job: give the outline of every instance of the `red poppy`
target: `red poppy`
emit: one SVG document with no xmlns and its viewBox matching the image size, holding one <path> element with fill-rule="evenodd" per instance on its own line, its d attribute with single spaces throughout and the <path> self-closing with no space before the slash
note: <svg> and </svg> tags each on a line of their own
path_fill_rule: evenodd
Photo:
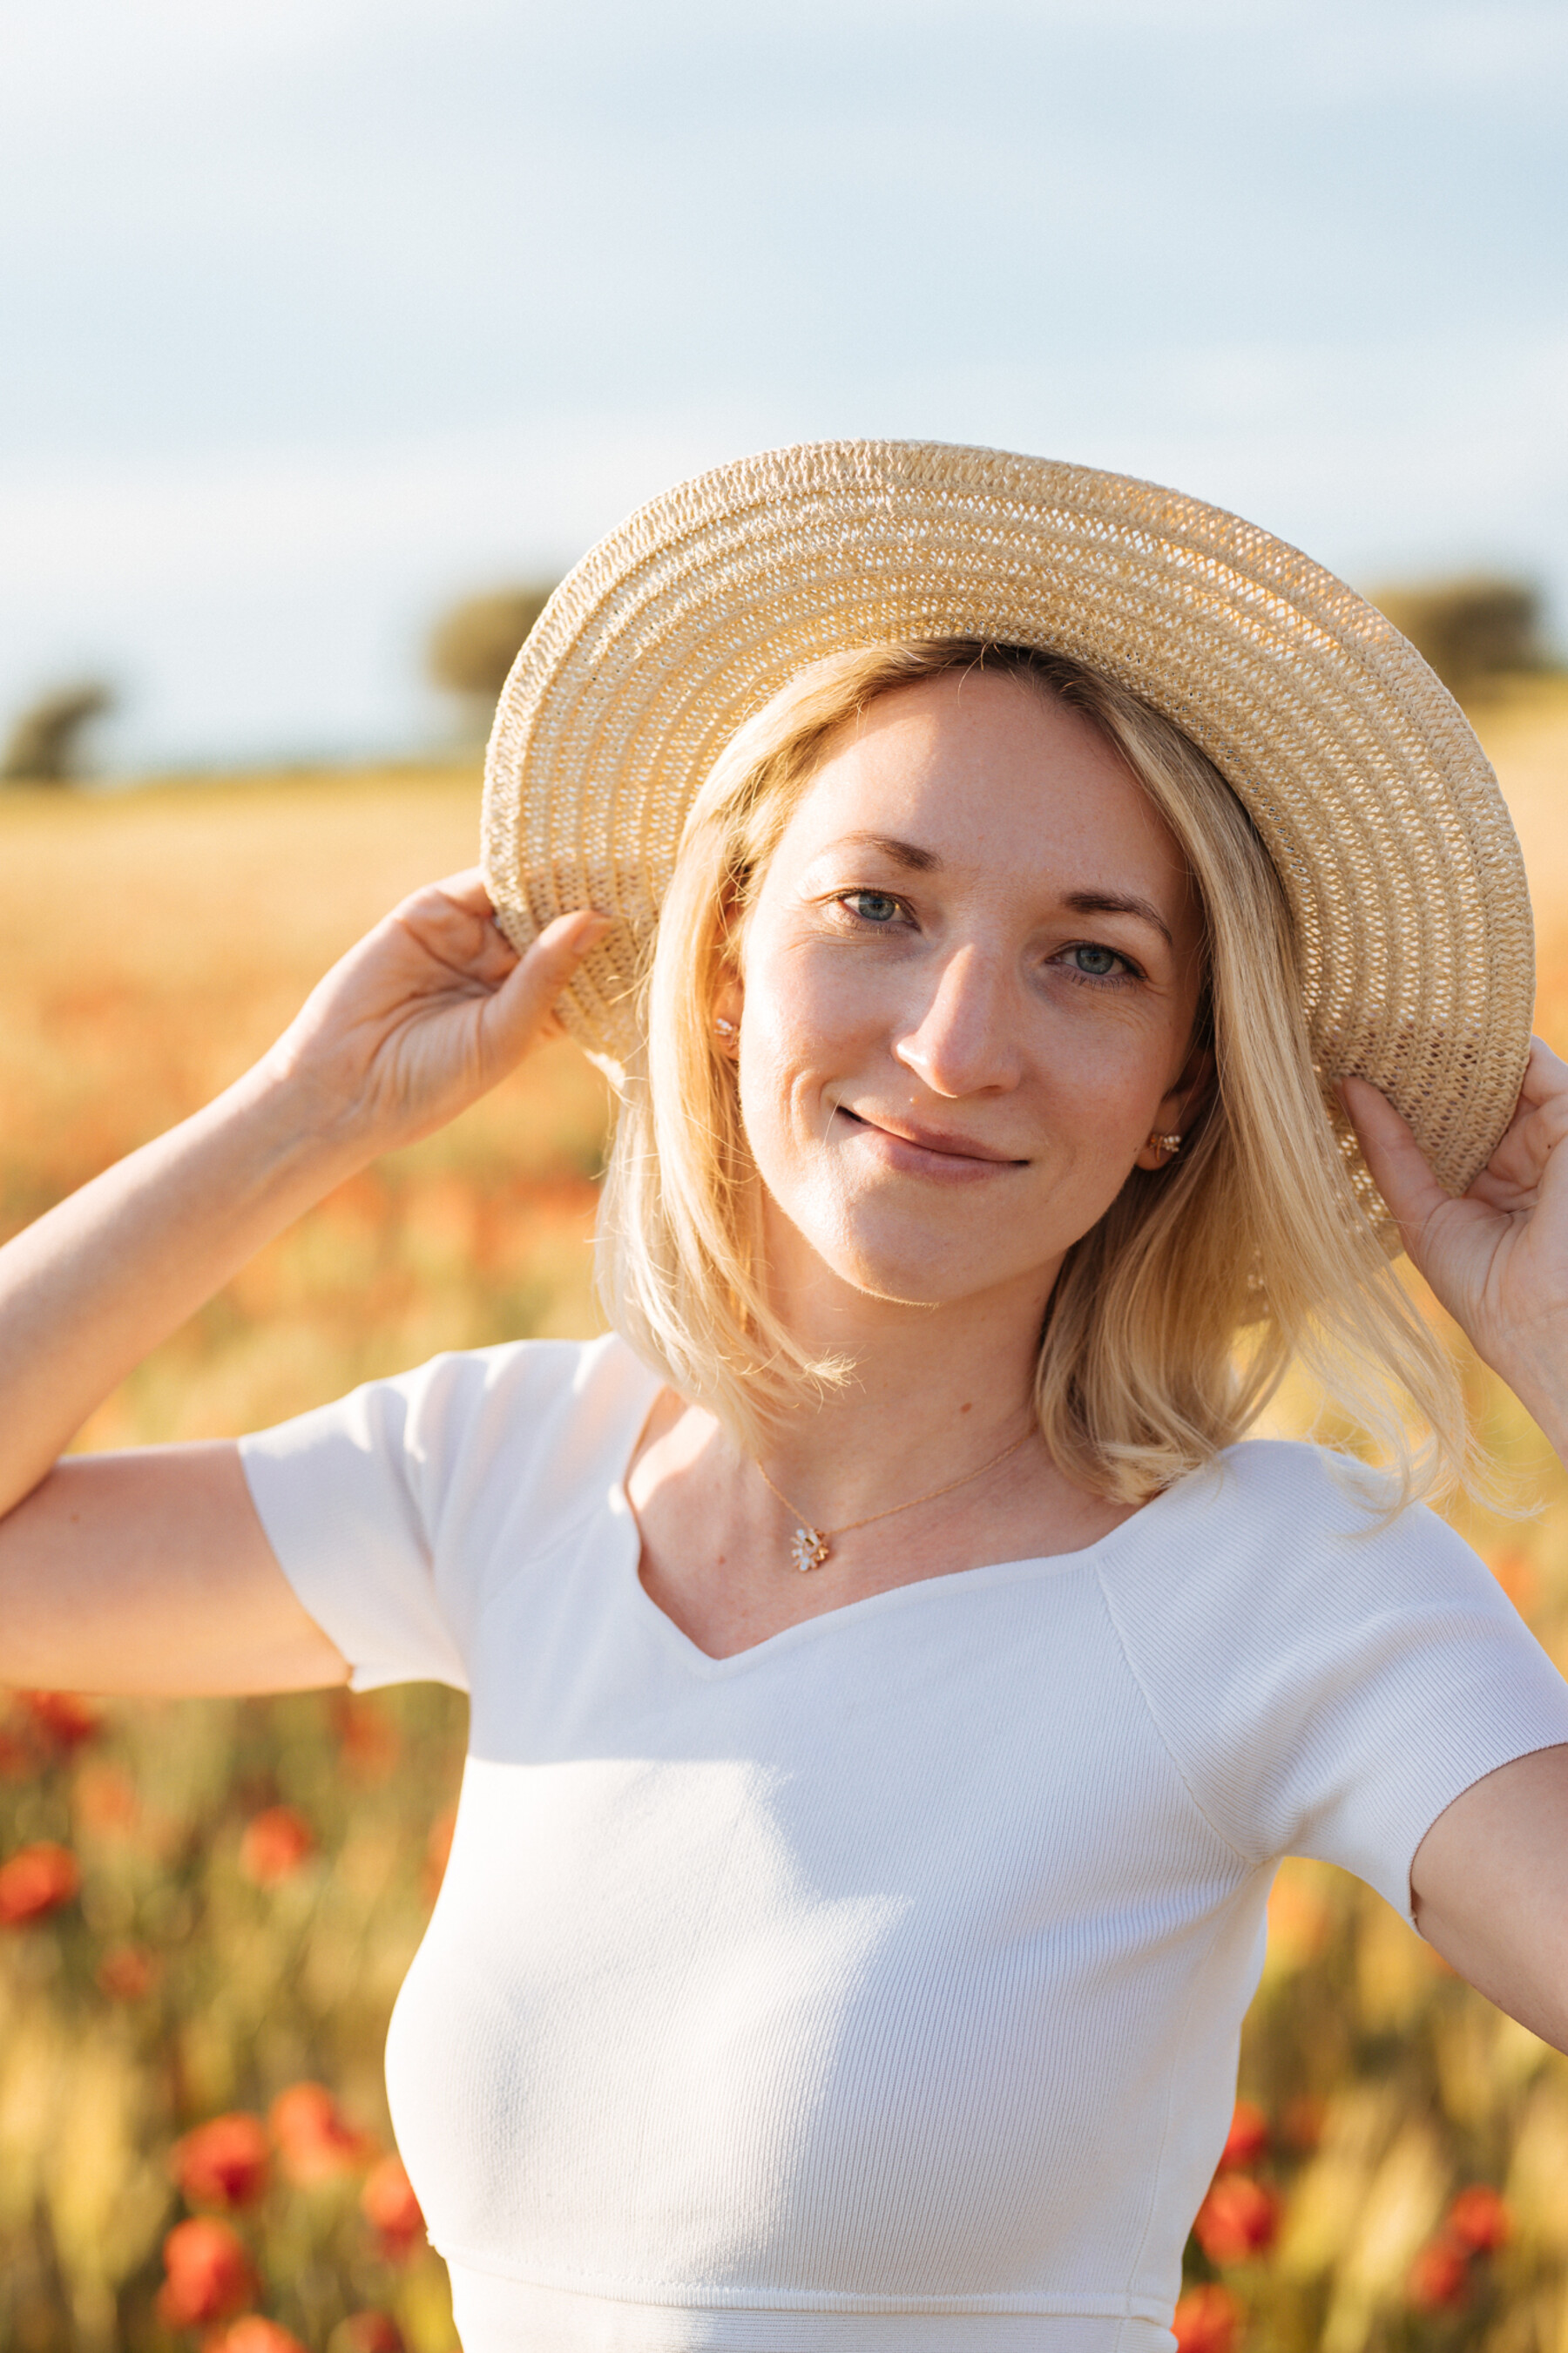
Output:
<svg viewBox="0 0 1568 2353">
<path fill-rule="evenodd" d="M 1263 2112 L 1250 2102 L 1238 2101 L 1236 2105 L 1228 2135 L 1220 2160 L 1220 2170 L 1237 2168 L 1245 2168 L 1259 2161 L 1268 2152 L 1269 2142 L 1268 2126 Z"/>
<path fill-rule="evenodd" d="M 308 2186 L 360 2169 L 373 2159 L 378 2150 L 375 2137 L 348 2125 L 328 2088 L 317 2083 L 302 2082 L 286 2089 L 273 2101 L 268 2118 L 286 2178 L 298 2186 Z"/>
<path fill-rule="evenodd" d="M 246 2112 L 231 2112 L 212 2119 L 183 2137 L 170 2151 L 169 2168 L 189 2202 L 235 2211 L 252 2205 L 264 2195 L 268 2183 L 270 2152 L 267 2132 L 259 2118 Z"/>
<path fill-rule="evenodd" d="M 73 1787 L 73 1807 L 79 1830 L 106 1839 L 122 1835 L 135 1825 L 140 1809 L 134 1783 L 123 1768 L 107 1759 L 87 1759 L 77 1770 Z"/>
<path fill-rule="evenodd" d="M 1512 2233 L 1511 2215 L 1504 2200 L 1495 2189 L 1484 2185 L 1473 2185 L 1459 2191 L 1451 2203 L 1444 2225 L 1444 2235 L 1469 2253 L 1492 2253 L 1507 2244 Z"/>
<path fill-rule="evenodd" d="M 290 1878 L 315 1852 L 316 1841 L 309 1825 L 296 1810 L 285 1805 L 267 1809 L 250 1820 L 242 1836 L 239 1859 L 241 1872 L 258 1886 L 269 1887 Z"/>
<path fill-rule="evenodd" d="M 424 1888 L 426 1900 L 433 1904 L 441 1887 L 449 1858 L 455 1831 L 457 1810 L 455 1806 L 444 1810 L 437 1818 L 428 1832 L 424 1872 Z"/>
<path fill-rule="evenodd" d="M 77 1894 L 81 1873 L 70 1851 L 50 1841 L 41 1841 L 20 1849 L 0 1866 L 0 1926 L 22 1926 L 44 1917 L 69 1901 Z"/>
<path fill-rule="evenodd" d="M 203 2353 L 308 2353 L 300 2340 L 279 2324 L 257 2314 L 247 2314 L 232 2320 L 226 2327 L 204 2339 Z"/>
<path fill-rule="evenodd" d="M 98 1985 L 106 1997 L 113 2000 L 132 2002 L 144 1999 L 153 1989 L 161 1972 L 157 1957 L 142 1946 L 125 1944 L 107 1948 L 100 1961 L 96 1974 Z"/>
<path fill-rule="evenodd" d="M 395 2322 L 387 2313 L 367 2308 L 346 2316 L 332 2332 L 328 2343 L 328 2353 L 405 2353 L 405 2341 Z"/>
<path fill-rule="evenodd" d="M 226 2222 L 202 2216 L 178 2223 L 164 2239 L 163 2252 L 166 2275 L 156 2300 L 157 2315 L 166 2327 L 181 2329 L 222 2320 L 238 2311 L 255 2291 L 257 2281 L 244 2244 Z"/>
<path fill-rule="evenodd" d="M 362 2210 L 379 2233 L 383 2253 L 395 2258 L 405 2255 L 425 2234 L 424 2216 L 401 2159 L 394 2154 L 384 2158 L 371 2170 L 361 2195 Z"/>
<path fill-rule="evenodd" d="M 78 1694 L 30 1691 L 17 1693 L 17 1700 L 37 1728 L 56 1749 L 67 1752 L 95 1737 L 102 1726 L 103 1712 L 99 1704 Z"/>
<path fill-rule="evenodd" d="M 1249 2261 L 1271 2247 L 1279 2226 L 1279 2203 L 1272 2192 L 1245 2174 L 1232 2173 L 1216 2177 L 1194 2221 L 1194 2228 L 1203 2251 L 1212 2263 L 1224 2265 Z"/>
<path fill-rule="evenodd" d="M 1242 2315 L 1237 2300 L 1222 2284 L 1211 2284 L 1194 2287 L 1184 2294 L 1176 2305 L 1173 2323 L 1178 2353 L 1234 2353 Z"/>
<path fill-rule="evenodd" d="M 1457 2309 L 1466 2303 L 1468 2291 L 1468 2263 L 1465 2248 L 1445 2234 L 1438 2235 L 1419 2251 L 1407 2275 L 1406 2293 L 1408 2302 L 1417 2310 L 1430 2312 Z"/>
<path fill-rule="evenodd" d="M 340 1754 L 349 1776 L 363 1784 L 380 1784 L 391 1774 L 398 1760 L 402 1746 L 400 1731 L 383 1705 L 370 1696 L 351 1694 L 345 1691 L 333 1695 L 332 1715 L 340 1743 Z"/>
</svg>

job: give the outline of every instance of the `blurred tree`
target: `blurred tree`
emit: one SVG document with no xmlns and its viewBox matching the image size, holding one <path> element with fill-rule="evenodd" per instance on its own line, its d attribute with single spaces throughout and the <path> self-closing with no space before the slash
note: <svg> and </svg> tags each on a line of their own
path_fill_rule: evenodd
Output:
<svg viewBox="0 0 1568 2353">
<path fill-rule="evenodd" d="M 1505 577 L 1477 575 L 1388 588 L 1373 600 L 1410 640 L 1453 693 L 1461 700 L 1509 678 L 1546 667 L 1541 596 L 1531 585 Z"/>
<path fill-rule="evenodd" d="M 49 691 L 26 708 L 14 723 L 0 759 L 0 781 L 65 784 L 79 773 L 81 738 L 88 723 L 110 711 L 115 700 L 111 690 L 101 681 L 84 681 Z"/>
<path fill-rule="evenodd" d="M 437 683 L 476 707 L 494 704 L 514 659 L 546 604 L 553 585 L 535 583 L 472 596 L 453 607 L 435 626 L 428 646 L 429 670 Z"/>
</svg>

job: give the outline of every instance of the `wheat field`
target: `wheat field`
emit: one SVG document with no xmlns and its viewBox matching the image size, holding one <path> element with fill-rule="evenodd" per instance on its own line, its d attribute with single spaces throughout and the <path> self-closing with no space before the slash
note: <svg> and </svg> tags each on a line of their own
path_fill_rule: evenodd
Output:
<svg viewBox="0 0 1568 2353">
<path fill-rule="evenodd" d="M 461 1703 L 419 1687 L 374 1696 L 143 1705 L 28 1694 L 0 1703 L 0 2348 L 6 2353 L 448 2353 L 454 2342 L 444 2283 L 393 2150 L 379 2069 L 387 2011 L 437 1886 L 462 1752 Z M 1180 2330 L 1184 2353 L 1401 2353 L 1419 2348 L 1568 2353 L 1568 2064 L 1468 1989 L 1370 1893 L 1328 1868 L 1289 1863 L 1276 1886 L 1266 1976 L 1248 2022 L 1233 2144 L 1192 2243 Z M 472 862 L 479 786 L 471 769 L 412 768 L 0 795 L 0 1224 L 5 1233 L 227 1082 L 271 1039 L 332 958 L 410 887 Z M 443 1134 L 366 1170 L 270 1249 L 102 1407 L 79 1441 L 88 1447 L 239 1432 L 447 1347 L 595 1328 L 588 1253 L 606 1109 L 599 1081 L 567 1047 L 553 1046 Z M 1522 837 L 1541 925 L 1542 1025 L 1568 1039 L 1568 689 L 1546 682 L 1479 714 Z M 1568 1484 L 1518 1408 L 1468 1362 L 1470 1395 L 1531 1516 L 1464 1523 L 1520 1608 L 1568 1667 Z"/>
</svg>

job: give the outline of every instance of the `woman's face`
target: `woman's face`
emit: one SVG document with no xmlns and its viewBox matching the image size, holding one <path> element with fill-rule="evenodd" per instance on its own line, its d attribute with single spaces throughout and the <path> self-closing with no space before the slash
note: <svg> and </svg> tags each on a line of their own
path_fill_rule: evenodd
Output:
<svg viewBox="0 0 1568 2353">
<path fill-rule="evenodd" d="M 718 1008 L 739 1021 L 739 1082 L 742 1119 L 767 1197 L 768 1248 L 782 1306 L 826 1271 L 860 1294 L 942 1305 L 1004 1288 L 1019 1305 L 1042 1308 L 1063 1253 L 1110 1206 L 1151 1134 L 1178 1124 L 1194 1082 L 1188 1050 L 1201 982 L 1199 902 L 1179 847 L 1133 777 L 1085 720 L 1003 673 L 948 675 L 879 697 L 841 736 L 795 810 L 753 902 L 741 944 L 741 971 Z"/>
</svg>

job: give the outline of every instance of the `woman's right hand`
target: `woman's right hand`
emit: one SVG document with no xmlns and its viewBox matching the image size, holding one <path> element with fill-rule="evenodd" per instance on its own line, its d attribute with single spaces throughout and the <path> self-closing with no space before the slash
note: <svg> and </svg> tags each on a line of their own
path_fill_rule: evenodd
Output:
<svg viewBox="0 0 1568 2353">
<path fill-rule="evenodd" d="M 586 910 L 557 920 L 520 960 L 499 933 L 478 873 L 416 892 L 332 968 L 275 1047 L 222 1096 L 69 1196 L 0 1250 L 0 1684 L 175 1692 L 274 1689 L 341 1679 L 345 1664 L 293 1598 L 262 1535 L 233 1444 L 151 1449 L 59 1461 L 71 1438 L 112 1388 L 277 1234 L 372 1157 L 437 1129 L 504 1076 L 552 1025 L 552 1008 L 605 922 Z"/>
<path fill-rule="evenodd" d="M 478 868 L 414 892 L 361 940 L 324 977 L 259 1067 L 258 1076 L 303 1095 L 310 1126 L 368 1155 L 410 1143 L 444 1124 L 507 1075 L 542 1038 L 560 1031 L 552 1009 L 581 959 L 609 928 L 609 919 L 586 909 L 555 919 L 520 958 L 500 933 Z"/>
</svg>

